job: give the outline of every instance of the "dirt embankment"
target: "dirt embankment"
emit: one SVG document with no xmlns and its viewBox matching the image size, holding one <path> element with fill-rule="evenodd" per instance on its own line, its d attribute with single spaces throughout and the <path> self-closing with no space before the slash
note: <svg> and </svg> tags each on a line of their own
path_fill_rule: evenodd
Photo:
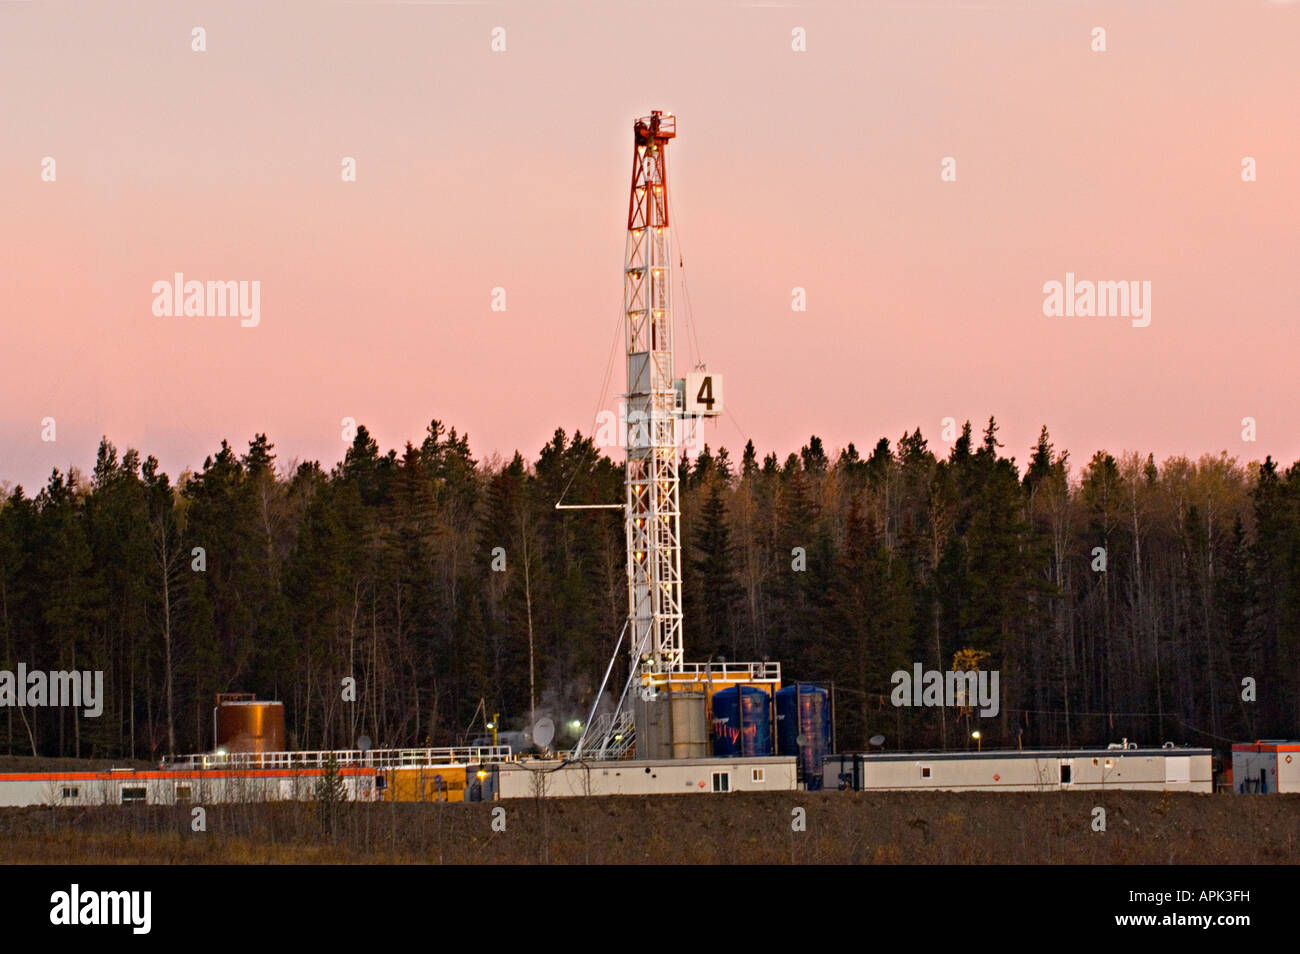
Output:
<svg viewBox="0 0 1300 954">
<path fill-rule="evenodd" d="M 1300 796 L 1177 795 L 1164 793 L 851 793 L 829 792 L 521 800 L 484 804 L 339 805 L 332 819 L 319 803 L 285 803 L 207 807 L 206 831 L 194 832 L 190 807 L 21 808 L 0 810 L 0 861 L 11 863 L 483 863 L 828 864 L 915 863 L 959 864 L 1222 863 L 1267 864 L 1300 862 Z M 1105 832 L 1094 830 L 1096 807 L 1105 808 Z"/>
</svg>

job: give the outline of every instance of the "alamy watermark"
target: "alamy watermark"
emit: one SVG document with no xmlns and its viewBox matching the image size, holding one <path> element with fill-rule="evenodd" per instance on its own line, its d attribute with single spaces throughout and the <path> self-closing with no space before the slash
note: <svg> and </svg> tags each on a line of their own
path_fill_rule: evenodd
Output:
<svg viewBox="0 0 1300 954">
<path fill-rule="evenodd" d="M 28 671 L 26 664 L 20 663 L 16 671 L 0 670 L 0 707 L 63 707 L 82 708 L 84 717 L 95 718 L 103 713 L 103 671 Z"/>
<path fill-rule="evenodd" d="M 638 408 L 629 409 L 626 400 L 620 400 L 617 410 L 601 410 L 596 417 L 596 429 L 593 440 L 597 448 L 648 448 L 655 444 L 653 429 L 656 425 L 649 412 Z M 674 428 L 678 436 L 677 444 L 689 457 L 701 452 L 705 444 L 703 430 L 696 421 L 666 415 L 658 422 L 660 426 Z"/>
<path fill-rule="evenodd" d="M 1046 282 L 1042 288 L 1044 295 L 1043 314 L 1048 317 L 1112 317 L 1131 318 L 1133 327 L 1147 327 L 1151 321 L 1151 281 L 1076 281 L 1074 272 L 1067 272 L 1064 283 L 1054 280 Z"/>
<path fill-rule="evenodd" d="M 256 327 L 260 321 L 260 281 L 210 281 L 186 280 L 182 272 L 175 272 L 172 281 L 162 280 L 156 281 L 151 288 L 155 296 L 151 310 L 156 317 L 213 317 L 240 316 L 242 327 Z"/>
<path fill-rule="evenodd" d="M 981 670 L 953 671 L 923 670 L 922 663 L 915 663 L 911 673 L 905 670 L 895 671 L 890 678 L 894 688 L 891 693 L 891 702 L 896 707 L 978 707 L 980 716 L 987 718 L 995 717 L 999 711 L 999 672 Z"/>
<path fill-rule="evenodd" d="M 79 884 L 73 883 L 68 891 L 56 891 L 51 896 L 50 923 L 57 926 L 129 926 L 136 935 L 149 934 L 151 929 L 151 891 L 145 890 L 99 891 L 83 890 Z"/>
</svg>

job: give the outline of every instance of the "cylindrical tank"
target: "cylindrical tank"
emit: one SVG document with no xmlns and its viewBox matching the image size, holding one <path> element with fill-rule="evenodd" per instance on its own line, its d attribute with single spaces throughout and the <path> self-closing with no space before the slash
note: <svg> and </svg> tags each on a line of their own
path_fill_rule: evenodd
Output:
<svg viewBox="0 0 1300 954">
<path fill-rule="evenodd" d="M 771 696 L 764 689 L 741 685 L 720 690 L 712 696 L 714 741 L 714 755 L 721 757 L 748 756 L 770 756 L 772 752 L 771 711 Z"/>
<path fill-rule="evenodd" d="M 668 759 L 672 757 L 670 709 L 666 693 L 661 693 L 650 700 L 644 699 L 638 694 L 634 699 L 635 745 L 636 758 L 643 760 Z"/>
<path fill-rule="evenodd" d="M 284 751 L 284 705 L 277 701 L 256 701 L 251 694 L 218 694 L 214 711 L 214 726 L 215 748 L 231 753 L 260 753 Z"/>
<path fill-rule="evenodd" d="M 707 701 L 704 693 L 666 689 L 661 691 L 651 700 L 634 699 L 634 716 L 636 727 L 636 755 L 638 759 L 706 758 L 709 753 L 708 742 Z"/>
<path fill-rule="evenodd" d="M 674 692 L 670 696 L 672 732 L 672 758 L 699 758 L 708 756 L 708 733 L 706 695 L 701 692 Z"/>
<path fill-rule="evenodd" d="M 799 768 L 808 790 L 821 789 L 823 779 L 822 762 L 830 747 L 831 726 L 829 693 L 821 687 L 795 684 L 776 691 L 776 699 L 778 752 L 782 755 L 797 755 Z"/>
</svg>

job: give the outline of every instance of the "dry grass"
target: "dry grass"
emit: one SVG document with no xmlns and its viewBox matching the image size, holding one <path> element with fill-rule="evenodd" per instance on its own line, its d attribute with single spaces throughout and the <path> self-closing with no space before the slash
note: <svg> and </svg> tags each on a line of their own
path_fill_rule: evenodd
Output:
<svg viewBox="0 0 1300 954">
<path fill-rule="evenodd" d="M 898 864 L 1293 863 L 1300 858 L 1300 796 L 1206 796 L 1157 793 L 1057 794 L 846 793 L 830 792 L 522 800 L 489 804 L 345 804 L 331 826 L 312 803 L 276 803 L 208 807 L 206 832 L 192 832 L 189 807 L 0 808 L 0 860 L 9 863 L 279 864 L 412 863 Z M 1107 809 L 1107 832 L 1092 832 L 1092 808 L 1099 804 Z M 791 831 L 791 809 L 806 809 L 806 832 Z M 492 809 L 505 808 L 506 832 L 492 831 Z"/>
</svg>

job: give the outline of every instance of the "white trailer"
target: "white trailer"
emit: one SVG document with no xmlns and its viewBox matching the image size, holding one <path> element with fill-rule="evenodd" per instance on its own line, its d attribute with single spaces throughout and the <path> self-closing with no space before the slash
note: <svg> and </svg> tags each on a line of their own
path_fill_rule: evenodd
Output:
<svg viewBox="0 0 1300 954">
<path fill-rule="evenodd" d="M 1119 746 L 1110 748 L 1055 750 L 1007 750 L 947 752 L 889 752 L 830 755 L 824 761 L 824 788 L 885 791 L 1003 791 L 1128 790 L 1184 791 L 1210 793 L 1213 789 L 1211 749 L 1194 748 L 1142 748 Z"/>
<path fill-rule="evenodd" d="M 724 793 L 740 791 L 794 791 L 797 787 L 795 757 L 743 757 L 739 758 L 707 758 L 564 762 L 556 760 L 530 760 L 496 766 L 499 798 L 674 794 L 679 793 Z"/>
<path fill-rule="evenodd" d="M 1300 742 L 1281 740 L 1261 740 L 1254 743 L 1234 744 L 1232 751 L 1233 789 L 1237 793 L 1279 794 L 1300 793 Z"/>
</svg>

